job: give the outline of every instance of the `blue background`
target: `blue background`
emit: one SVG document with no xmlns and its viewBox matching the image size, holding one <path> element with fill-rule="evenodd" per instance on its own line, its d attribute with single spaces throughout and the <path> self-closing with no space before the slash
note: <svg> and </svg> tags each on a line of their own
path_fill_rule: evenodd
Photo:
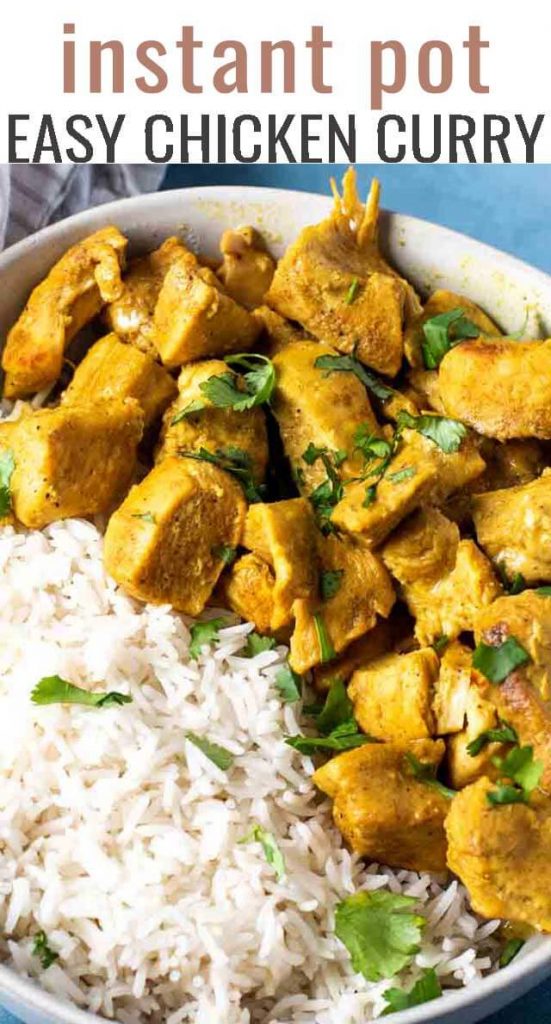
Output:
<svg viewBox="0 0 551 1024">
<path fill-rule="evenodd" d="M 513 254 L 551 273 L 551 165 L 396 166 L 364 165 L 358 167 L 361 189 L 366 192 L 371 176 L 375 173 L 383 184 L 383 203 L 387 208 L 411 214 L 449 226 Z M 341 175 L 346 168 L 342 165 L 330 166 L 326 165 L 313 166 L 297 165 L 215 166 L 174 166 L 169 168 L 162 187 L 167 188 L 220 184 L 261 185 L 327 193 L 329 174 Z M 485 1024 L 551 1024 L 551 981 L 538 987 L 507 1009 L 486 1019 Z M 0 1009 L 0 1024 L 17 1024 L 14 1018 Z"/>
</svg>

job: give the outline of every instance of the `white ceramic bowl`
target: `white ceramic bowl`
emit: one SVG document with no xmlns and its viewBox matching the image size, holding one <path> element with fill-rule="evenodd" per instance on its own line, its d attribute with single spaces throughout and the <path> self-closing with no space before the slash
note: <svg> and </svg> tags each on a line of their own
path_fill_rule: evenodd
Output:
<svg viewBox="0 0 551 1024">
<path fill-rule="evenodd" d="M 239 187 L 215 187 L 166 192 L 117 202 L 74 216 L 21 242 L 0 256 L 0 339 L 4 338 L 32 287 L 70 244 L 106 223 L 115 223 L 130 240 L 134 252 L 153 247 L 169 234 L 178 234 L 201 251 L 215 256 L 220 235 L 225 228 L 252 223 L 264 232 L 275 255 L 280 255 L 302 226 L 319 221 L 330 209 L 330 199 L 317 195 L 290 191 Z M 530 334 L 551 337 L 551 278 L 509 256 L 447 229 L 408 216 L 386 213 L 382 215 L 381 240 L 393 263 L 424 293 L 438 286 L 464 293 L 484 307 L 508 332 L 521 328 L 529 311 Z M 472 1024 L 518 997 L 551 972 L 551 938 L 533 937 L 509 967 L 440 1000 L 392 1016 L 393 1024 Z M 61 1001 L 0 965 L 0 1001 L 27 1024 L 96 1024 L 102 1019 Z"/>
</svg>

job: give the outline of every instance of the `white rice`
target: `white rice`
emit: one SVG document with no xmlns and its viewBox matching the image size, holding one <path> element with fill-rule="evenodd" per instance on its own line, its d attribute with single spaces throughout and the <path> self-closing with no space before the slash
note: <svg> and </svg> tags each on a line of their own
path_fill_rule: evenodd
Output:
<svg viewBox="0 0 551 1024">
<path fill-rule="evenodd" d="M 286 652 L 283 647 L 248 660 L 239 655 L 249 624 L 230 625 L 197 662 L 188 658 L 188 621 L 165 607 L 142 606 L 127 598 L 103 572 L 101 535 L 92 524 L 74 520 L 56 524 L 42 532 L 0 531 L 0 918 L 2 955 L 16 970 L 37 979 L 48 990 L 122 1023 L 206 1021 L 212 1024 L 359 1024 L 380 1015 L 389 981 L 371 984 L 352 972 L 347 952 L 333 934 L 335 904 L 358 889 L 386 888 L 416 897 L 427 920 L 422 949 L 399 983 L 410 985 L 422 967 L 434 966 L 444 987 L 466 985 L 494 967 L 497 953 L 496 922 L 483 922 L 472 913 L 464 889 L 456 882 L 361 863 L 344 848 L 331 820 L 329 802 L 321 802 L 311 783 L 312 762 L 284 744 L 283 734 L 300 731 L 298 705 L 283 705 L 272 683 Z M 57 673 L 75 683 L 131 693 L 133 704 L 99 709 L 32 705 L 29 694 L 40 677 Z M 238 844 L 256 822 L 273 832 L 286 861 L 287 875 L 278 882 L 258 843 Z M 235 754 L 234 767 L 223 773 L 183 736 L 188 729 L 207 737 Z M 60 959 L 44 972 L 32 951 L 33 935 L 43 928 Z"/>
</svg>

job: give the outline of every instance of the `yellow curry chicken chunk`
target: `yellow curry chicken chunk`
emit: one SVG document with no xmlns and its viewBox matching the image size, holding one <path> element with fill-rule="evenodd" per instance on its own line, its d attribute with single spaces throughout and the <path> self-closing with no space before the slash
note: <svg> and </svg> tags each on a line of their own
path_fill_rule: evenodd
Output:
<svg viewBox="0 0 551 1024">
<path fill-rule="evenodd" d="M 436 770 L 444 754 L 444 742 L 423 739 L 402 743 L 369 743 L 333 758 L 315 772 L 313 780 L 319 788 L 333 799 L 333 814 L 335 823 L 354 852 L 372 861 L 415 871 L 444 872 L 446 867 L 446 848 L 444 821 L 449 808 L 449 800 L 434 788 L 414 776 L 408 756 L 427 768 Z"/>
<path fill-rule="evenodd" d="M 377 616 L 388 617 L 396 598 L 390 577 L 381 560 L 371 552 L 337 536 L 331 535 L 320 540 L 319 549 L 321 575 L 329 573 L 333 583 L 331 596 L 297 599 L 294 604 L 295 627 L 290 644 L 290 665 L 300 674 L 332 657 L 376 625 Z"/>
<path fill-rule="evenodd" d="M 279 502 L 252 504 L 248 510 L 243 540 L 244 547 L 249 548 L 271 566 L 274 576 L 273 603 L 273 614 L 270 629 L 274 631 L 292 623 L 294 601 L 301 599 L 307 599 L 317 594 L 318 586 L 318 563 L 316 545 L 316 528 L 311 507 L 306 499 L 298 498 Z"/>
<path fill-rule="evenodd" d="M 162 461 L 137 485 L 132 488 L 125 500 L 110 519 L 105 536 L 105 562 L 107 570 L 126 591 L 138 599 L 156 604 L 171 603 L 175 609 L 196 616 L 203 610 L 222 571 L 221 546 L 236 547 L 240 543 L 245 520 L 246 504 L 241 487 L 231 476 L 214 466 L 189 459 L 169 457 Z"/>
<path fill-rule="evenodd" d="M 448 842 L 448 864 L 468 888 L 473 909 L 489 918 L 507 918 L 540 930 L 551 931 L 551 802 L 532 798 L 530 806 L 518 803 L 495 808 L 487 800 L 488 793 L 495 787 L 489 779 L 481 779 L 466 788 L 453 800 L 446 822 Z"/>
<path fill-rule="evenodd" d="M 403 654 L 392 653 L 375 660 L 365 668 L 361 668 L 354 672 L 347 692 L 354 705 L 354 716 L 363 730 L 377 739 L 400 742 L 431 737 L 434 733 L 434 720 L 432 711 L 433 693 L 439 669 L 439 659 L 433 648 L 426 648 Z"/>
<path fill-rule="evenodd" d="M 39 529 L 56 520 L 71 517 L 86 517 L 108 512 L 123 495 L 130 484 L 136 467 L 136 450 L 143 431 L 143 414 L 137 402 L 131 399 L 42 409 L 19 421 L 13 434 L 13 447 L 15 467 L 11 483 L 13 507 L 17 519 L 27 527 Z"/>
<path fill-rule="evenodd" d="M 415 634 L 420 644 L 432 644 L 441 636 L 454 640 L 463 631 L 473 629 L 476 617 L 481 610 L 492 603 L 502 589 L 490 563 L 472 540 L 461 540 L 457 526 L 445 518 L 437 509 L 429 509 L 418 513 L 404 524 L 385 545 L 381 555 L 387 567 L 400 584 L 402 594 L 415 621 Z"/>
<path fill-rule="evenodd" d="M 176 384 L 167 372 L 150 356 L 136 348 L 119 340 L 116 334 L 111 333 L 98 341 L 93 345 L 77 368 L 72 380 L 63 397 L 63 404 L 77 404 L 99 400 L 135 398 L 142 408 L 146 427 L 158 418 L 177 392 Z"/>
<path fill-rule="evenodd" d="M 228 375 L 235 382 L 239 382 L 239 376 L 233 372 L 223 360 L 207 360 L 183 367 L 178 378 L 178 397 L 167 410 L 164 418 L 156 457 L 157 461 L 169 455 L 176 455 L 186 451 L 198 451 L 201 447 L 212 453 L 230 448 L 239 449 L 250 462 L 252 474 L 257 482 L 262 482 L 265 476 L 269 457 L 265 415 L 263 410 L 259 407 L 239 412 L 231 408 L 214 407 L 206 394 L 202 391 L 201 386 L 213 378 Z M 187 409 L 199 401 L 204 407 L 200 411 L 186 413 Z"/>
<path fill-rule="evenodd" d="M 497 772 L 493 765 L 492 759 L 503 754 L 505 748 L 502 744 L 495 742 L 487 743 L 478 753 L 474 753 L 469 749 L 471 744 L 489 730 L 496 729 L 499 724 L 495 706 L 488 697 L 484 686 L 479 686 L 475 676 L 467 692 L 465 703 L 465 727 L 448 738 L 447 749 L 447 770 L 451 786 L 458 791 L 483 776 L 497 777 Z"/>
<path fill-rule="evenodd" d="M 404 322 L 421 309 L 413 288 L 391 268 L 381 255 L 378 244 L 379 184 L 374 180 L 366 207 L 359 201 L 354 171 L 348 171 L 344 178 L 342 197 L 334 187 L 334 206 L 332 214 L 318 225 L 304 228 L 279 263 L 266 300 L 277 312 L 299 323 L 317 338 L 348 354 L 354 352 L 357 358 L 377 371 L 390 376 L 396 375 L 402 363 Z"/>
<path fill-rule="evenodd" d="M 123 281 L 122 294 L 106 307 L 104 313 L 108 326 L 123 340 L 135 346 L 153 357 L 158 358 L 158 353 L 153 338 L 153 319 L 158 298 L 165 276 L 174 262 L 181 259 L 188 260 L 191 266 L 198 266 L 198 260 L 176 237 L 170 237 L 164 241 L 160 247 L 152 252 L 131 262 Z"/>
<path fill-rule="evenodd" d="M 471 673 L 472 651 L 462 643 L 455 641 L 447 644 L 441 658 L 438 676 L 436 681 L 433 708 L 437 735 L 453 734 L 463 730 L 467 711 L 467 705 L 471 683 Z"/>
<path fill-rule="evenodd" d="M 513 438 L 551 438 L 551 404 L 549 400 L 549 380 L 551 376 L 551 340 L 522 342 L 506 339 L 479 339 L 463 342 L 450 350 L 440 363 L 438 388 L 446 414 L 461 420 L 482 434 L 502 440 Z"/>
<path fill-rule="evenodd" d="M 551 580 L 551 471 L 547 470 L 537 479 L 524 485 L 478 494 L 473 497 L 473 518 L 479 544 L 494 561 L 500 564 L 511 579 L 519 572 L 527 582 Z"/>
<path fill-rule="evenodd" d="M 260 330 L 260 323 L 246 309 L 225 293 L 220 281 L 211 269 L 192 264 L 186 254 L 172 263 L 164 278 L 155 308 L 153 327 L 154 342 L 163 363 L 169 367 L 177 367 L 197 360 L 251 349 Z"/>
<path fill-rule="evenodd" d="M 33 290 L 23 311 L 8 335 L 2 358 L 2 366 L 5 372 L 4 395 L 8 398 L 24 397 L 52 385 L 61 373 L 65 349 L 81 328 L 94 318 L 104 304 L 118 298 L 122 291 L 121 270 L 124 261 L 127 241 L 116 227 L 106 227 L 71 247 L 53 267 L 46 278 Z"/>
<path fill-rule="evenodd" d="M 479 328 L 480 334 L 494 338 L 500 336 L 502 332 L 493 320 L 477 305 L 465 296 L 443 289 L 438 289 L 429 296 L 423 308 L 422 313 L 410 323 L 405 333 L 404 342 L 405 353 L 409 363 L 412 367 L 422 369 L 424 365 L 422 350 L 422 343 L 424 339 L 423 325 L 434 317 L 461 309 L 466 317 L 475 328 Z M 429 371 L 436 377 L 435 371 Z"/>
<path fill-rule="evenodd" d="M 253 553 L 247 553 L 235 561 L 227 573 L 222 576 L 218 585 L 217 594 L 223 607 L 227 606 L 244 620 L 253 623 L 257 631 L 263 635 L 270 634 L 273 629 L 275 606 L 274 594 L 275 578 L 272 570 L 268 563 Z"/>
<path fill-rule="evenodd" d="M 275 269 L 275 262 L 267 251 L 263 239 L 255 229 L 249 226 L 225 231 L 220 242 L 220 248 L 223 258 L 223 262 L 217 273 L 228 295 L 247 309 L 251 310 L 261 305 L 271 283 Z"/>
</svg>

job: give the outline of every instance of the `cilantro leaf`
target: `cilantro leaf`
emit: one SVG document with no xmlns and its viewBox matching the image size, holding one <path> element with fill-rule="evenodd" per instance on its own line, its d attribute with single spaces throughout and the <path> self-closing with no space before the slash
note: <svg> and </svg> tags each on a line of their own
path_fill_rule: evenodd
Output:
<svg viewBox="0 0 551 1024">
<path fill-rule="evenodd" d="M 535 593 L 541 596 L 550 597 L 551 595 L 551 586 L 543 586 L 536 589 Z"/>
<path fill-rule="evenodd" d="M 500 684 L 517 668 L 525 664 L 531 660 L 530 656 L 525 649 L 512 635 L 499 645 L 488 645 L 482 642 L 477 645 L 472 658 L 472 665 L 492 683 Z"/>
<path fill-rule="evenodd" d="M 131 518 L 142 520 L 151 524 L 155 524 L 156 520 L 155 516 L 149 511 L 141 513 L 132 513 Z"/>
<path fill-rule="evenodd" d="M 196 622 L 190 628 L 191 644 L 190 642 L 189 653 L 190 658 L 196 660 L 201 653 L 203 646 L 210 644 L 218 640 L 220 629 L 228 624 L 226 619 L 220 617 L 204 621 Z"/>
<path fill-rule="evenodd" d="M 211 550 L 214 557 L 220 560 L 226 566 L 231 565 L 235 560 L 237 554 L 237 550 L 235 547 L 228 545 L 222 544 L 213 547 Z"/>
<path fill-rule="evenodd" d="M 499 960 L 500 969 L 506 967 L 517 955 L 525 944 L 525 940 L 520 938 L 511 938 L 506 943 Z"/>
<path fill-rule="evenodd" d="M 399 988 L 390 988 L 382 994 L 388 1005 L 381 1015 L 383 1016 L 431 1001 L 442 995 L 441 985 L 434 969 L 424 969 L 422 976 L 415 983 L 408 993 Z"/>
<path fill-rule="evenodd" d="M 302 681 L 300 676 L 292 670 L 287 663 L 277 671 L 275 678 L 275 686 L 279 693 L 283 703 L 293 703 L 301 699 L 302 693 Z"/>
<path fill-rule="evenodd" d="M 287 736 L 285 740 L 286 744 L 306 755 L 319 751 L 341 752 L 357 748 L 368 743 L 378 742 L 368 734 L 359 732 L 356 721 L 352 719 L 338 726 L 327 735 L 321 736 Z"/>
<path fill-rule="evenodd" d="M 356 375 L 366 388 L 380 400 L 385 401 L 394 396 L 397 392 L 381 380 L 352 355 L 322 355 L 315 360 L 314 367 L 328 371 L 327 375 L 333 372 L 350 372 Z"/>
<path fill-rule="evenodd" d="M 520 788 L 510 784 L 499 782 L 495 790 L 488 791 L 487 796 L 488 802 L 493 806 L 498 806 L 519 803 L 527 803 L 526 796 Z"/>
<path fill-rule="evenodd" d="M 271 359 L 259 353 L 241 353 L 225 357 L 228 365 L 237 367 L 241 370 L 245 370 L 243 377 L 247 392 L 250 397 L 248 405 L 239 404 L 233 407 L 240 409 L 252 408 L 259 405 L 269 403 L 276 384 L 276 371 Z"/>
<path fill-rule="evenodd" d="M 260 824 L 254 824 L 248 834 L 238 841 L 241 844 L 252 842 L 258 842 L 261 846 L 268 864 L 274 867 L 277 880 L 281 881 L 285 875 L 286 871 L 284 858 L 278 846 L 272 833 L 263 828 Z"/>
<path fill-rule="evenodd" d="M 417 899 L 380 890 L 373 892 L 360 892 L 345 899 L 337 905 L 335 916 L 335 934 L 349 952 L 354 970 L 371 982 L 395 975 L 407 965 L 419 950 L 422 930 L 426 923 L 424 918 L 411 912 Z"/>
<path fill-rule="evenodd" d="M 532 746 L 520 746 L 516 745 L 504 758 L 496 757 L 492 759 L 493 764 L 502 772 L 504 776 L 520 786 L 527 798 L 539 784 L 544 770 L 543 762 L 534 760 Z"/>
<path fill-rule="evenodd" d="M 526 581 L 522 573 L 516 572 L 513 577 L 509 577 L 505 562 L 503 560 L 496 562 L 496 567 L 505 591 L 512 596 L 519 594 L 526 589 Z"/>
<path fill-rule="evenodd" d="M 343 486 L 338 469 L 347 456 L 345 451 L 329 449 L 325 447 L 318 447 L 311 442 L 302 454 L 303 461 L 311 467 L 320 459 L 326 472 L 326 478 L 309 494 L 309 499 L 315 511 L 318 523 L 323 532 L 327 532 L 331 530 L 330 518 L 334 507 L 343 497 Z"/>
<path fill-rule="evenodd" d="M 272 361 L 266 356 L 254 353 L 229 356 L 225 360 L 228 365 L 234 365 L 246 370 L 242 377 L 245 388 L 240 387 L 240 379 L 231 371 L 213 375 L 199 384 L 199 389 L 205 396 L 211 406 L 218 408 L 230 408 L 238 412 L 246 411 L 270 401 L 276 382 L 276 374 Z M 197 398 L 176 414 L 170 423 L 174 426 L 189 415 L 202 411 L 208 407 L 206 402 Z"/>
<path fill-rule="evenodd" d="M 432 645 L 433 649 L 437 654 L 441 654 L 449 646 L 450 640 L 448 636 L 444 634 L 437 637 Z"/>
<path fill-rule="evenodd" d="M 226 771 L 233 765 L 234 759 L 234 755 L 224 747 L 212 742 L 205 737 L 200 736 L 190 730 L 185 733 L 185 738 L 201 751 L 201 753 L 221 770 Z"/>
<path fill-rule="evenodd" d="M 12 499 L 10 487 L 12 475 L 15 468 L 15 461 L 13 453 L 10 449 L 0 453 L 0 519 L 6 516 L 12 511 Z"/>
<path fill-rule="evenodd" d="M 400 431 L 407 427 L 420 433 L 435 444 L 443 451 L 448 454 L 457 452 L 467 434 L 467 429 L 460 421 L 440 416 L 428 414 L 414 416 L 402 409 L 397 416 L 397 426 Z"/>
<path fill-rule="evenodd" d="M 319 647 L 322 664 L 332 660 L 336 655 L 332 642 L 325 625 L 322 615 L 318 611 L 313 617 L 315 629 Z"/>
<path fill-rule="evenodd" d="M 261 635 L 255 631 L 253 631 L 247 635 L 245 646 L 242 653 L 244 657 L 251 658 L 266 651 L 273 650 L 277 645 L 276 639 L 270 637 Z"/>
<path fill-rule="evenodd" d="M 401 470 L 391 474 L 387 474 L 387 478 L 389 482 L 394 483 L 400 483 L 416 475 L 416 466 L 408 466 L 410 467 L 405 467 Z"/>
<path fill-rule="evenodd" d="M 316 726 L 321 734 L 327 735 L 339 726 L 350 721 L 354 716 L 354 710 L 352 702 L 348 696 L 346 687 L 342 679 L 338 678 L 331 681 L 322 711 L 316 717 Z"/>
<path fill-rule="evenodd" d="M 436 778 L 437 766 L 434 764 L 421 762 L 413 753 L 409 752 L 405 754 L 405 759 L 413 777 L 438 791 L 440 794 L 448 799 L 452 799 L 456 796 L 456 791 L 447 787 Z"/>
<path fill-rule="evenodd" d="M 115 691 L 103 692 L 92 692 L 75 685 L 63 679 L 58 675 L 53 675 L 39 680 L 31 694 L 31 701 L 38 705 L 47 705 L 59 703 L 66 704 L 76 704 L 93 707 L 101 707 L 118 706 L 132 702 L 132 697 Z"/>
<path fill-rule="evenodd" d="M 518 735 L 514 727 L 504 721 L 500 721 L 498 727 L 487 730 L 483 732 L 474 740 L 467 745 L 467 753 L 472 757 L 477 756 L 488 744 L 493 742 L 502 743 L 518 743 Z"/>
<path fill-rule="evenodd" d="M 344 570 L 324 570 L 320 573 L 319 582 L 319 587 L 322 600 L 326 601 L 334 597 L 341 587 Z"/>
<path fill-rule="evenodd" d="M 447 352 L 462 340 L 470 338 L 478 338 L 482 332 L 472 321 L 465 316 L 465 311 L 459 307 L 448 312 L 436 315 L 425 322 L 422 327 L 424 336 L 421 347 L 423 356 L 424 364 L 427 369 L 436 369 Z"/>
<path fill-rule="evenodd" d="M 217 466 L 235 477 L 239 482 L 249 503 L 254 503 L 263 501 L 265 493 L 265 486 L 261 484 L 257 485 L 253 477 L 251 456 L 241 448 L 229 445 L 223 448 L 217 449 L 214 453 L 201 446 L 198 451 L 183 449 L 178 450 L 181 456 L 207 462 Z"/>
<path fill-rule="evenodd" d="M 32 953 L 39 958 L 42 968 L 46 970 L 59 958 L 59 954 L 50 947 L 47 936 L 44 930 L 40 930 L 35 934 L 33 944 Z"/>
<path fill-rule="evenodd" d="M 354 303 L 361 289 L 361 286 L 358 278 L 354 277 L 347 291 L 345 298 L 345 304 L 350 305 Z"/>
</svg>

